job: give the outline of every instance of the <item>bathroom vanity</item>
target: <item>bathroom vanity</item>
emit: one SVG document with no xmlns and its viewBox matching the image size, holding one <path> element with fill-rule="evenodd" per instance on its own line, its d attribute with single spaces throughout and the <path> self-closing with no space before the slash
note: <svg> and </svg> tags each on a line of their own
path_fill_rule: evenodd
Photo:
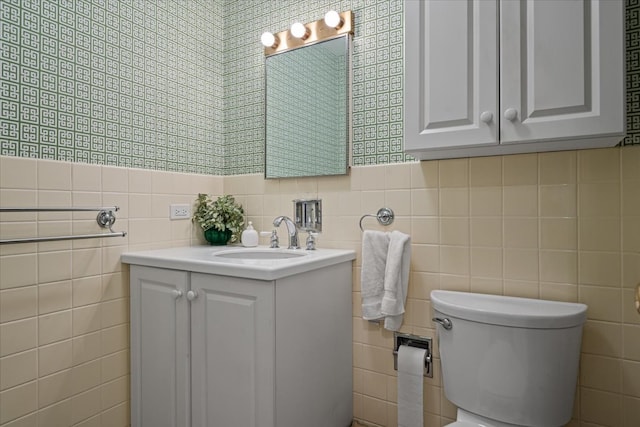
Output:
<svg viewBox="0 0 640 427">
<path fill-rule="evenodd" d="M 122 262 L 130 264 L 131 311 L 131 423 L 133 427 L 194 426 L 254 427 L 349 426 L 352 418 L 352 261 L 355 257 L 354 251 L 325 249 L 312 251 L 198 246 L 123 254 Z"/>
</svg>

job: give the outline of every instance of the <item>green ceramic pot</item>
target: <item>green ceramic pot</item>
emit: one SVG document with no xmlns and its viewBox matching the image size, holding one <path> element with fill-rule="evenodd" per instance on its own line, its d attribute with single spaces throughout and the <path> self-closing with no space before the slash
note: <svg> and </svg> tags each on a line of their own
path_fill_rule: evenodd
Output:
<svg viewBox="0 0 640 427">
<path fill-rule="evenodd" d="M 219 231 L 214 228 L 204 231 L 204 236 L 207 241 L 212 245 L 226 245 L 230 239 L 232 235 L 232 230 Z"/>
</svg>

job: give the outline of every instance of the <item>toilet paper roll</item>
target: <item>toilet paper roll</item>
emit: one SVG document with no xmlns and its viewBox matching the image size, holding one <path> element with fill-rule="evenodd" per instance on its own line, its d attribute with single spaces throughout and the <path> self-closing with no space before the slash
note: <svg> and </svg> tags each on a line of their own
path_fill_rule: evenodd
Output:
<svg viewBox="0 0 640 427">
<path fill-rule="evenodd" d="M 397 380 L 398 390 L 398 427 L 423 427 L 423 378 L 426 350 L 418 348 L 401 345 L 398 350 L 398 376 Z"/>
</svg>

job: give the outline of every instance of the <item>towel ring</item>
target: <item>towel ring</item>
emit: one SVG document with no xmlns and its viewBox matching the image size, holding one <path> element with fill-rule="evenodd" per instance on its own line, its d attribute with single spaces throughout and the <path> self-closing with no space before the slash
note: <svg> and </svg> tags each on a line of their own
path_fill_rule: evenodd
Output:
<svg viewBox="0 0 640 427">
<path fill-rule="evenodd" d="M 381 225 L 386 226 L 392 224 L 394 220 L 394 212 L 389 208 L 380 208 L 376 215 L 370 214 L 366 214 L 361 217 L 359 223 L 360 230 L 364 231 L 362 224 L 363 219 L 366 217 L 376 217 L 378 221 Z"/>
</svg>

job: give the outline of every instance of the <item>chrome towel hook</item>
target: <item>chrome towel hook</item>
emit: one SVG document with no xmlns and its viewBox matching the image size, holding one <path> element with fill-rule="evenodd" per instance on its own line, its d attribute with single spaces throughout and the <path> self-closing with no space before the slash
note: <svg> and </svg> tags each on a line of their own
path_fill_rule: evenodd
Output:
<svg viewBox="0 0 640 427">
<path fill-rule="evenodd" d="M 364 231 L 362 224 L 362 222 L 365 217 L 376 217 L 378 221 L 381 225 L 386 226 L 392 224 L 394 220 L 394 212 L 389 208 L 385 208 L 383 207 L 378 210 L 377 214 L 373 215 L 374 214 L 366 214 L 361 217 L 359 223 L 360 231 Z"/>
</svg>

